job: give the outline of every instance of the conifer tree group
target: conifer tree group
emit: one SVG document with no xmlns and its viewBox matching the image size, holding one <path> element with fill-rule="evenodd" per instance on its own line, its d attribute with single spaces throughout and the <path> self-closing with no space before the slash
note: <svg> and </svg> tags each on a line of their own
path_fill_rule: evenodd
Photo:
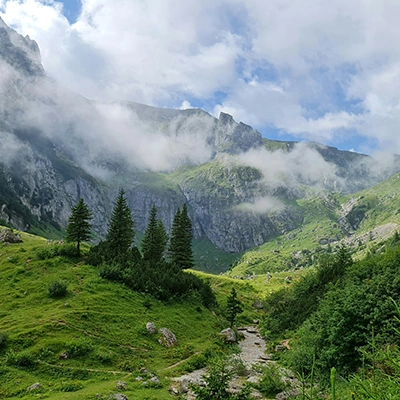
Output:
<svg viewBox="0 0 400 400">
<path fill-rule="evenodd" d="M 170 241 L 163 223 L 157 216 L 157 207 L 153 205 L 150 212 L 148 224 L 141 245 L 141 251 L 134 245 L 135 237 L 134 224 L 131 211 L 126 200 L 124 190 L 120 190 L 113 209 L 105 241 L 91 247 L 86 262 L 92 265 L 100 267 L 100 276 L 107 279 L 121 282 L 136 291 L 148 293 L 161 300 L 170 300 L 176 297 L 187 295 L 193 291 L 197 292 L 205 306 L 212 306 L 216 300 L 210 286 L 194 275 L 185 273 L 183 270 L 194 266 L 192 247 L 192 224 L 185 204 L 175 213 Z M 89 210 L 82 200 L 74 208 L 71 217 L 71 222 L 67 229 L 71 241 L 77 241 L 79 249 L 80 241 L 89 239 L 90 225 L 86 220 L 92 217 Z M 76 218 L 79 222 L 79 226 L 83 225 L 85 234 L 76 233 Z"/>
<path fill-rule="evenodd" d="M 192 223 L 188 215 L 188 212 L 186 204 L 184 204 L 181 211 L 179 207 L 173 221 L 171 236 L 168 249 L 168 254 L 172 262 L 183 269 L 192 268 L 194 264 L 192 248 L 193 232 Z"/>
</svg>

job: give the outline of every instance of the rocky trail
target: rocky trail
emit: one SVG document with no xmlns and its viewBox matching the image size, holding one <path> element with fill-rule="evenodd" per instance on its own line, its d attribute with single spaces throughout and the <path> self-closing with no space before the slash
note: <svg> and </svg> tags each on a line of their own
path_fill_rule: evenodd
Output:
<svg viewBox="0 0 400 400">
<path fill-rule="evenodd" d="M 266 344 L 259 332 L 257 327 L 253 326 L 249 326 L 247 327 L 238 328 L 238 330 L 244 337 L 238 344 L 241 350 L 238 356 L 242 361 L 248 372 L 248 375 L 244 379 L 250 382 L 257 382 L 257 374 L 253 371 L 252 366 L 256 364 L 265 364 L 271 357 L 265 354 Z M 176 378 L 172 378 L 174 383 L 171 388 L 171 391 L 176 394 L 186 394 L 188 400 L 195 399 L 195 397 L 189 392 L 189 384 L 204 385 L 203 377 L 207 372 L 207 368 L 202 368 Z M 239 390 L 243 383 L 243 377 L 234 380 L 231 385 L 232 390 Z M 263 398 L 260 392 L 255 391 L 253 394 L 254 398 Z"/>
</svg>

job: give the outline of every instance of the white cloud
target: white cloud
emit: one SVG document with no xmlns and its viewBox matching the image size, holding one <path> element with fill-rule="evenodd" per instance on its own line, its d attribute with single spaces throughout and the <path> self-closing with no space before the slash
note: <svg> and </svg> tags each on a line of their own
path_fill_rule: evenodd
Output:
<svg viewBox="0 0 400 400">
<path fill-rule="evenodd" d="M 145 2 L 128 0 L 82 0 L 82 12 L 76 23 L 71 25 L 63 15 L 61 3 L 51 0 L 0 0 L 0 14 L 6 22 L 23 34 L 28 34 L 39 43 L 46 72 L 65 86 L 90 98 L 109 100 L 129 99 L 159 106 L 167 106 L 203 102 L 216 112 L 223 110 L 233 114 L 235 118 L 260 128 L 272 127 L 301 138 L 331 142 L 353 136 L 375 139 L 382 147 L 387 146 L 400 152 L 400 136 L 397 128 L 400 122 L 400 105 L 396 95 L 400 89 L 400 48 L 397 43 L 400 35 L 400 3 L 396 0 L 333 0 L 327 3 L 316 0 L 272 0 L 267 3 L 262 0 L 149 0 Z M 214 100 L 217 93 L 220 100 Z"/>
</svg>

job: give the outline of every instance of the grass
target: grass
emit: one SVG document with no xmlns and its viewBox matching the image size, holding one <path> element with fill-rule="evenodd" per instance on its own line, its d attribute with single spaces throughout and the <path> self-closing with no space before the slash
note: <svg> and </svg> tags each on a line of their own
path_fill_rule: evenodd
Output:
<svg viewBox="0 0 400 400">
<path fill-rule="evenodd" d="M 55 245 L 42 238 L 22 232 L 23 243 L 10 245 L 0 244 L 0 334 L 7 339 L 0 349 L 0 398 L 95 399 L 97 393 L 107 399 L 110 394 L 118 392 L 116 385 L 118 380 L 126 381 L 128 388 L 124 393 L 130 398 L 140 399 L 170 399 L 169 389 L 169 377 L 178 376 L 188 368 L 190 359 L 196 355 L 212 351 L 222 345 L 218 338 L 218 332 L 227 326 L 222 315 L 206 309 L 194 298 L 166 304 L 145 295 L 134 292 L 122 285 L 106 281 L 99 277 L 96 268 L 85 264 L 84 258 L 76 259 L 61 256 L 45 259 L 39 259 L 43 249 Z M 253 306 L 255 300 L 264 298 L 266 292 L 261 282 L 240 280 L 192 271 L 205 279 L 209 280 L 221 305 L 224 306 L 232 285 L 237 287 L 239 298 L 245 303 L 245 311 L 239 318 L 239 324 L 249 324 L 260 314 Z M 151 335 L 146 331 L 145 324 L 152 320 L 158 328 L 167 326 L 178 338 L 178 346 L 174 348 L 163 347 L 158 342 L 159 334 Z M 136 378 L 143 367 L 158 375 L 162 383 L 156 387 L 145 388 Z M 48 293 L 49 285 L 55 281 L 67 284 L 67 293 L 62 298 L 51 298 Z M 37 391 L 27 392 L 26 388 L 38 381 L 42 387 Z M 183 360 L 187 360 L 174 368 L 167 367 Z M 88 252 L 88 247 L 83 245 L 83 253 Z M 62 356 L 66 351 L 68 358 Z"/>
</svg>

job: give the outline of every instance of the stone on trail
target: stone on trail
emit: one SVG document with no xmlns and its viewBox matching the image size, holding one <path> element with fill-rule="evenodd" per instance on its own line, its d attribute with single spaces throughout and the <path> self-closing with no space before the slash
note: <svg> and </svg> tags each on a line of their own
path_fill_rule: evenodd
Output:
<svg viewBox="0 0 400 400">
<path fill-rule="evenodd" d="M 236 343 L 237 341 L 237 339 L 235 331 L 231 328 L 227 328 L 223 330 L 219 334 L 223 340 L 227 343 Z"/>
</svg>

